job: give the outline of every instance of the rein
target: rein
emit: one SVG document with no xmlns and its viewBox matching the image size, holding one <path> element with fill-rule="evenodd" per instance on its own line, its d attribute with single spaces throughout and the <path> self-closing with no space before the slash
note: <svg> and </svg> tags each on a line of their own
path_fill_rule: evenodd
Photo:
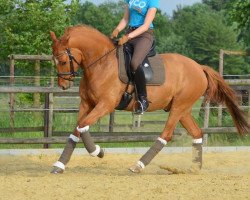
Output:
<svg viewBox="0 0 250 200">
<path fill-rule="evenodd" d="M 99 58 L 92 63 L 87 66 L 87 68 L 88 68 L 92 66 L 102 59 L 103 58 L 107 56 L 107 55 L 111 53 L 118 48 L 117 46 L 115 47 L 109 51 Z"/>
<path fill-rule="evenodd" d="M 61 73 L 57 73 L 57 76 L 65 80 L 71 81 L 75 81 L 71 78 L 79 75 L 78 73 L 74 71 L 74 68 L 73 61 L 77 63 L 79 67 L 80 65 L 80 64 L 74 57 L 71 53 L 70 48 L 67 48 L 66 51 L 56 56 L 55 58 L 57 58 L 65 54 L 68 54 L 70 63 L 70 72 Z M 103 58 L 110 54 L 111 53 L 119 47 L 117 46 L 115 46 L 115 47 L 93 62 L 86 67 L 88 68 L 92 66 L 102 59 Z M 69 78 L 63 77 L 65 76 L 69 76 L 67 75 L 71 76 Z"/>
</svg>

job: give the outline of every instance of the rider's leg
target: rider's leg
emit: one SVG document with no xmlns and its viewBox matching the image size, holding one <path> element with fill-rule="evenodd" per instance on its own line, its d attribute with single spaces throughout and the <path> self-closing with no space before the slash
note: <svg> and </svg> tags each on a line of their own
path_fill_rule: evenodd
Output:
<svg viewBox="0 0 250 200">
<path fill-rule="evenodd" d="M 136 108 L 135 113 L 138 114 L 143 114 L 147 109 L 149 105 L 147 98 L 147 94 L 146 85 L 145 75 L 143 70 L 141 66 L 139 66 L 134 73 L 134 80 L 136 92 L 137 92 L 138 98 L 140 105 Z"/>
<path fill-rule="evenodd" d="M 138 95 L 138 100 L 140 101 L 140 105 L 135 112 L 139 114 L 141 114 L 145 111 L 147 110 L 148 106 L 147 94 L 146 87 L 146 83 L 144 71 L 142 70 L 141 65 L 146 57 L 153 43 L 153 37 L 152 33 L 148 32 L 146 32 L 141 35 L 140 36 L 129 41 L 133 46 L 134 48 L 133 56 L 131 62 L 131 67 L 133 71 L 134 76 L 133 76 L 137 93 Z"/>
</svg>

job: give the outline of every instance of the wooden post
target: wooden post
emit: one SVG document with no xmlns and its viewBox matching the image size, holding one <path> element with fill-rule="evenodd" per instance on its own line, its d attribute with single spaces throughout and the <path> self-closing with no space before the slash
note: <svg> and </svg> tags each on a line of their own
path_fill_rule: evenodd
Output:
<svg viewBox="0 0 250 200">
<path fill-rule="evenodd" d="M 39 87 L 40 85 L 40 60 L 36 60 L 35 63 L 35 86 Z M 34 93 L 34 107 L 37 108 L 40 106 L 40 93 Z"/>
<path fill-rule="evenodd" d="M 132 121 L 133 127 L 134 128 L 139 128 L 141 125 L 141 115 L 137 115 L 133 113 L 132 114 L 133 118 L 132 116 L 133 123 Z"/>
<path fill-rule="evenodd" d="M 115 111 L 110 114 L 109 125 L 109 132 L 114 132 L 114 121 Z"/>
<path fill-rule="evenodd" d="M 45 93 L 45 98 L 44 113 L 44 136 L 45 138 L 49 137 L 49 93 Z M 49 148 L 49 145 L 48 144 L 44 144 L 44 148 Z"/>
<path fill-rule="evenodd" d="M 218 107 L 218 117 L 217 126 L 221 127 L 222 125 L 222 119 L 223 115 L 222 112 L 223 114 L 223 109 L 222 104 L 219 104 Z"/>
<path fill-rule="evenodd" d="M 221 48 L 220 50 L 219 61 L 219 73 L 222 77 L 223 76 L 223 72 L 224 62 L 224 52 Z"/>
<path fill-rule="evenodd" d="M 219 73 L 221 76 L 222 77 L 223 77 L 224 65 L 224 52 L 221 48 L 219 58 Z M 222 114 L 223 108 L 222 110 L 222 106 L 220 103 L 218 106 L 218 113 L 217 124 L 220 128 L 222 125 L 222 116 L 223 118 Z"/>
<path fill-rule="evenodd" d="M 44 109 L 45 107 L 44 114 L 44 137 L 46 138 L 50 138 L 52 137 L 53 129 L 53 102 L 54 104 L 53 97 L 54 97 L 53 93 L 45 93 L 45 104 Z M 44 144 L 44 148 L 48 148 L 51 146 L 48 144 Z"/>
<path fill-rule="evenodd" d="M 209 127 L 209 123 L 210 109 L 210 104 L 209 102 L 205 104 L 205 108 L 203 109 L 205 109 L 204 122 L 203 128 L 207 128 Z M 206 145 L 207 145 L 208 139 L 208 134 L 204 134 L 203 137 L 203 144 Z"/>
<path fill-rule="evenodd" d="M 14 96 L 15 98 L 14 93 L 10 93 L 10 100 L 9 104 L 10 108 L 10 128 L 14 129 L 14 103 L 15 103 L 14 100 L 15 102 L 14 98 Z M 10 57 L 10 86 L 13 86 L 14 84 L 14 69 L 15 61 L 12 55 Z"/>
</svg>

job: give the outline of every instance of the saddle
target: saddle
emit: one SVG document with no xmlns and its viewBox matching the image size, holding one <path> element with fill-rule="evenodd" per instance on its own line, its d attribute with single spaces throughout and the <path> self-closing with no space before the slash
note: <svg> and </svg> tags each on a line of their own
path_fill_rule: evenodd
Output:
<svg viewBox="0 0 250 200">
<path fill-rule="evenodd" d="M 121 81 L 127 85 L 126 91 L 124 93 L 119 104 L 116 108 L 116 110 L 124 110 L 129 104 L 132 99 L 132 94 L 134 91 L 132 93 L 128 93 L 127 91 L 129 84 L 133 84 L 132 73 L 131 65 L 130 65 L 133 54 L 133 48 L 130 44 L 126 44 L 122 47 L 118 47 L 117 55 L 119 63 L 119 77 Z M 160 55 L 156 54 L 155 47 L 156 47 L 155 40 L 149 52 L 144 60 L 142 64 L 142 68 L 144 72 L 146 81 L 146 84 L 152 86 L 157 86 L 163 84 L 165 81 L 165 69 L 164 64 Z"/>
</svg>

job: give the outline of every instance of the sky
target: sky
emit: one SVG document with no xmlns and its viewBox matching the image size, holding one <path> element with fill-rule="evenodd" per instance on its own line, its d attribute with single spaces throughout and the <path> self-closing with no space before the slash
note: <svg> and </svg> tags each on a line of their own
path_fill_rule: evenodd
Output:
<svg viewBox="0 0 250 200">
<path fill-rule="evenodd" d="M 167 14 L 167 15 L 172 16 L 172 11 L 175 10 L 176 10 L 177 5 L 185 6 L 187 5 L 191 5 L 198 2 L 200 2 L 203 0 L 159 0 L 160 2 L 160 9 Z M 98 4 L 108 1 L 106 0 L 87 0 L 96 4 Z M 108 0 L 111 1 L 117 1 L 115 0 Z"/>
</svg>

